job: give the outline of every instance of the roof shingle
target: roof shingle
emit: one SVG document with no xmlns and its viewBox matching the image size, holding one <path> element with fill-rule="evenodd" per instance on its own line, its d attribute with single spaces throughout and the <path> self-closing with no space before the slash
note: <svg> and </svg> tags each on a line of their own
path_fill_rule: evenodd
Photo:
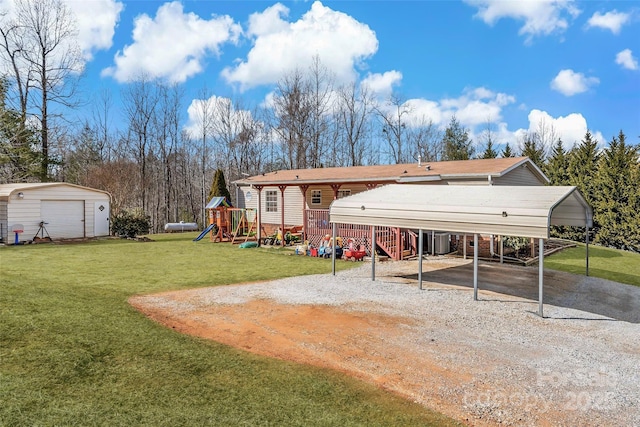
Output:
<svg viewBox="0 0 640 427">
<path fill-rule="evenodd" d="M 280 170 L 250 177 L 235 181 L 236 184 L 247 185 L 310 184 L 331 183 L 364 182 L 401 182 L 405 179 L 410 178 L 414 181 L 431 181 L 461 176 L 474 177 L 486 176 L 490 175 L 498 177 L 523 163 L 531 163 L 527 157 L 482 159 L 457 161 L 426 162 L 419 166 L 418 163 L 386 165 L 344 167 L 336 167 L 308 169 Z"/>
</svg>

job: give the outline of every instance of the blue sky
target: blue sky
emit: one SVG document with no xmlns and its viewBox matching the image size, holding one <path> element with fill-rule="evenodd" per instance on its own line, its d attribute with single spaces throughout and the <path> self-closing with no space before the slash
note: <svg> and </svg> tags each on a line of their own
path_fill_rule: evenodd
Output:
<svg viewBox="0 0 640 427">
<path fill-rule="evenodd" d="M 334 74 L 337 84 L 354 80 L 369 86 L 381 101 L 393 91 L 411 105 L 412 115 L 427 118 L 443 129 L 454 114 L 476 140 L 490 119 L 498 142 L 515 144 L 524 132 L 535 131 L 541 122 L 551 126 L 568 146 L 581 139 L 588 128 L 603 144 L 622 129 L 632 144 L 640 142 L 640 1 L 518 1 L 514 0 L 418 1 L 328 1 L 318 2 L 216 1 L 68 0 L 71 9 L 77 12 L 81 39 L 87 58 L 84 86 L 88 92 L 108 89 L 116 97 L 126 84 L 141 74 L 183 85 L 186 93 L 184 126 L 196 125 L 186 108 L 196 102 L 205 84 L 212 96 L 242 98 L 247 106 L 262 104 L 280 77 L 295 68 L 306 69 L 315 54 Z M 0 0 L 5 5 L 13 0 Z"/>
</svg>

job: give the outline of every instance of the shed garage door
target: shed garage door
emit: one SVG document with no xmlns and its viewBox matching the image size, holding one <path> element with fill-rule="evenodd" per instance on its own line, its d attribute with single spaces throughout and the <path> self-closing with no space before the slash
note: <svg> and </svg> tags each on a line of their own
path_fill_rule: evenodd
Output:
<svg viewBox="0 0 640 427">
<path fill-rule="evenodd" d="M 71 238 L 82 238 L 85 236 L 84 207 L 84 201 L 59 201 L 43 200 L 41 203 L 41 217 L 45 224 L 46 229 L 52 239 Z"/>
</svg>

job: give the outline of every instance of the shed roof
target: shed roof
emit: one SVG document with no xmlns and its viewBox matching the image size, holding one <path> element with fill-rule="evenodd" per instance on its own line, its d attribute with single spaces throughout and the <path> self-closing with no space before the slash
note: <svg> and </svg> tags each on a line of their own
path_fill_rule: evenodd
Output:
<svg viewBox="0 0 640 427">
<path fill-rule="evenodd" d="M 330 208 L 330 222 L 338 223 L 399 227 L 412 229 L 437 230 L 471 233 L 506 235 L 549 239 L 549 225 L 591 226 L 593 212 L 576 187 L 566 186 L 444 186 L 391 184 L 333 201 Z"/>
<path fill-rule="evenodd" d="M 539 177 L 541 183 L 549 182 L 543 172 L 527 157 L 515 158 L 477 159 L 471 160 L 430 162 L 403 164 L 322 168 L 308 169 L 280 170 L 250 177 L 234 182 L 243 185 L 294 185 L 311 184 L 372 182 L 387 183 L 393 182 L 398 183 L 423 182 L 470 178 L 485 178 L 490 175 L 495 178 L 502 176 L 520 166 L 529 167 L 535 175 Z"/>
<path fill-rule="evenodd" d="M 69 183 L 61 182 L 48 182 L 44 183 L 20 183 L 0 184 L 0 200 L 8 200 L 13 193 L 26 190 L 42 188 L 58 186 L 68 186 L 91 191 L 99 192 L 104 194 L 109 195 L 109 193 L 105 191 L 88 187 L 78 185 Z"/>
</svg>

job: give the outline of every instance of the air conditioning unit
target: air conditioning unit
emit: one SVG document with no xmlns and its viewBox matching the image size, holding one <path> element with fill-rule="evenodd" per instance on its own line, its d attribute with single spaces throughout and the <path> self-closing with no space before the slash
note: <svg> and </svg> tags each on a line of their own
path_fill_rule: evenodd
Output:
<svg viewBox="0 0 640 427">
<path fill-rule="evenodd" d="M 436 242 L 435 246 L 436 254 L 440 255 L 445 254 L 451 252 L 450 245 L 450 233 L 441 233 L 436 235 Z"/>
<path fill-rule="evenodd" d="M 450 247 L 450 233 L 435 233 L 435 253 L 437 255 L 442 255 L 451 252 Z M 433 245 L 431 233 L 425 233 L 425 239 L 427 242 L 427 253 L 430 254 L 434 253 L 432 249 Z"/>
</svg>

